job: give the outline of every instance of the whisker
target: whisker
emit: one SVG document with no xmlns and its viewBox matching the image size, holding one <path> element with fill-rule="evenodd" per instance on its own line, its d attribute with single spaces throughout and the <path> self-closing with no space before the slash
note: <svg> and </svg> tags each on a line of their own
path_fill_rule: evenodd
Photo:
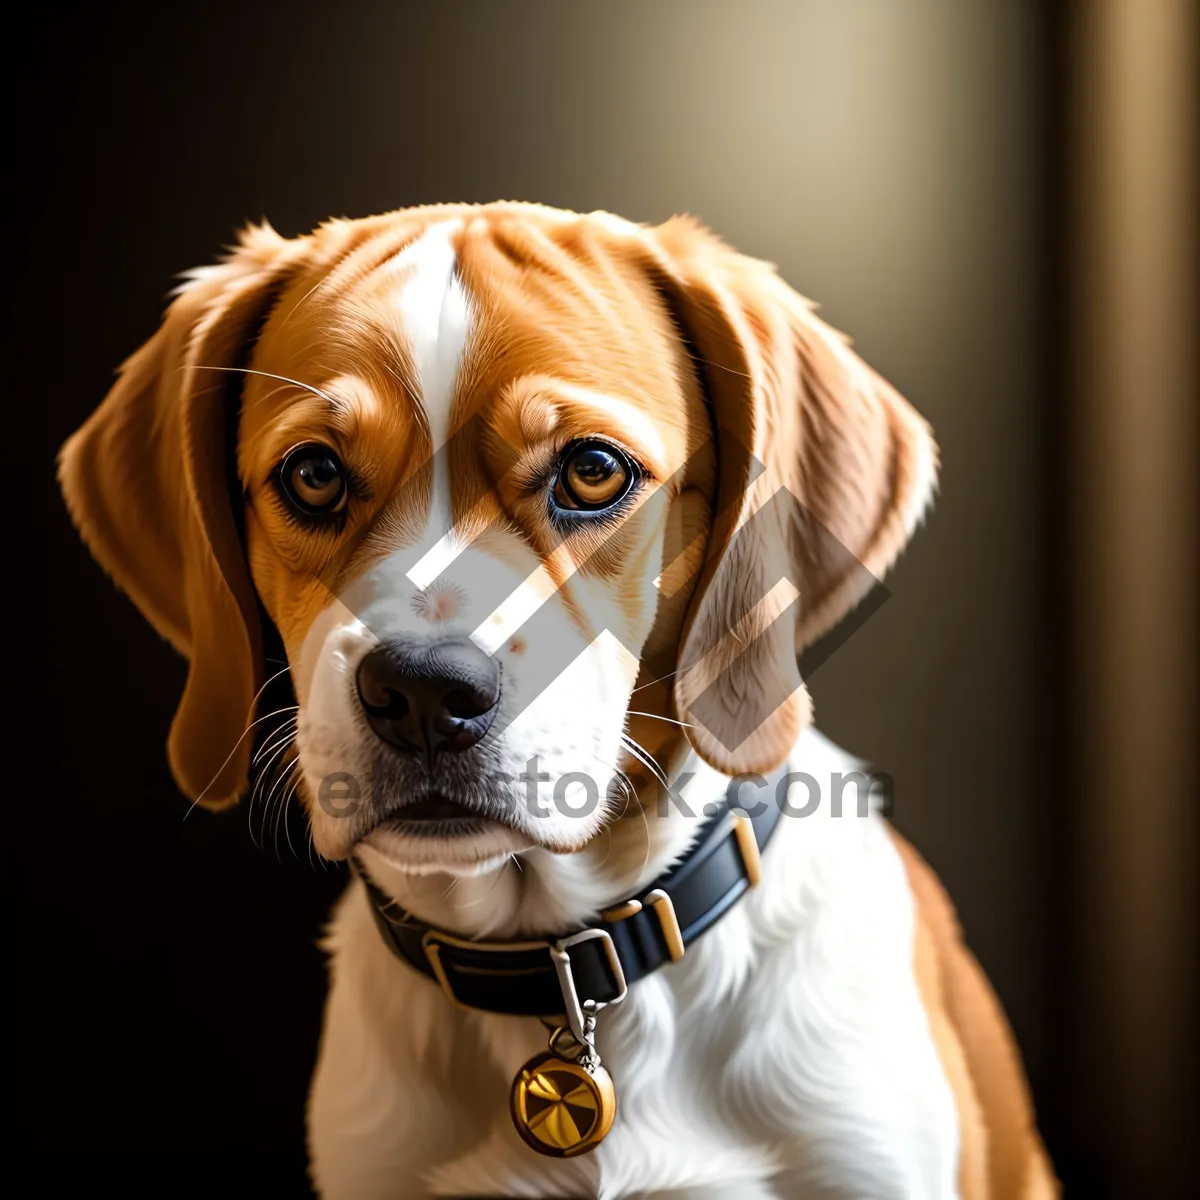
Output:
<svg viewBox="0 0 1200 1200">
<path fill-rule="evenodd" d="M 663 786 L 669 788 L 669 783 L 662 769 L 647 751 L 637 741 L 627 734 L 622 733 L 621 739 L 626 748 L 648 769 Z"/>
<path fill-rule="evenodd" d="M 330 276 L 324 274 L 319 276 L 317 281 L 297 302 L 287 314 L 279 325 L 279 333 L 283 330 L 299 308 L 315 293 L 328 283 Z"/>
<path fill-rule="evenodd" d="M 301 388 L 323 400 L 332 407 L 336 409 L 342 407 L 338 401 L 328 394 L 313 386 L 292 378 L 253 369 L 227 366 L 201 365 L 197 364 L 194 369 L 201 370 L 209 370 L 252 375 L 275 380 Z"/>
<path fill-rule="evenodd" d="M 295 736 L 290 734 L 283 737 L 272 750 L 269 758 L 258 773 L 255 792 L 263 798 L 263 833 L 265 837 L 266 822 L 270 815 L 270 808 L 280 782 L 280 772 L 286 764 L 290 772 L 291 764 L 286 758 Z"/>
<path fill-rule="evenodd" d="M 301 775 L 296 769 L 298 758 L 293 758 L 284 779 L 290 778 L 292 782 L 280 803 L 280 809 L 282 816 L 284 829 L 289 849 L 295 859 L 299 858 L 292 842 L 289 822 L 286 814 L 299 786 L 301 779 Z"/>
<path fill-rule="evenodd" d="M 643 856 L 643 861 L 638 872 L 638 879 L 643 876 L 648 867 L 651 847 L 651 834 L 648 817 L 643 806 L 638 803 L 637 808 L 642 819 L 645 835 L 645 844 Z"/>
<path fill-rule="evenodd" d="M 701 357 L 694 352 L 685 350 L 685 354 L 698 364 L 709 366 L 725 371 L 730 374 L 738 376 L 742 378 L 749 379 L 753 378 L 749 374 L 710 360 Z"/>
<path fill-rule="evenodd" d="M 252 766 L 257 766 L 260 761 L 269 749 L 273 749 L 274 745 L 281 734 L 289 736 L 295 733 L 298 727 L 298 723 L 295 718 L 289 718 L 289 720 L 283 723 L 276 729 L 272 730 L 252 759 Z"/>
<path fill-rule="evenodd" d="M 597 760 L 614 771 L 615 777 L 619 777 L 624 789 L 624 804 L 617 816 L 624 817 L 628 815 L 629 803 L 633 801 L 643 822 L 645 837 L 643 860 L 637 874 L 638 879 L 642 876 L 648 866 L 651 846 L 651 837 L 649 821 L 643 806 L 638 802 L 636 788 L 628 774 L 616 764 L 611 764 L 603 760 Z M 606 825 L 605 829 L 609 837 L 608 848 L 604 858 L 598 865 L 598 869 L 608 861 L 612 848 L 611 825 Z"/>
<path fill-rule="evenodd" d="M 637 688 L 634 688 L 631 694 L 635 694 L 640 691 L 653 686 L 666 680 L 677 674 L 678 670 L 674 670 Z"/>
<path fill-rule="evenodd" d="M 286 798 L 287 782 L 292 773 L 294 761 L 288 765 L 288 770 L 280 777 L 278 783 L 272 787 L 272 795 L 268 802 L 269 806 L 273 800 L 276 813 L 273 828 L 273 842 L 278 862 L 282 862 L 282 855 L 279 843 L 280 822 L 284 815 Z M 284 831 L 288 835 L 289 847 L 291 849 L 290 834 L 284 820 Z"/>
<path fill-rule="evenodd" d="M 270 816 L 270 810 L 280 779 L 276 772 L 285 755 L 294 742 L 294 733 L 283 738 L 272 751 L 269 759 L 265 762 L 256 779 L 254 793 L 260 792 L 264 781 L 270 779 L 270 785 L 267 790 L 263 805 L 262 835 L 265 842 L 266 826 Z M 276 824 L 275 830 L 277 838 L 278 829 Z M 287 773 L 282 777 L 286 781 Z M 289 762 L 289 773 L 292 764 Z M 255 799 L 252 794 L 252 804 Z M 278 853 L 277 841 L 276 848 Z"/>
<path fill-rule="evenodd" d="M 256 400 L 254 404 L 263 404 L 270 399 L 279 393 L 287 391 L 291 385 L 289 381 L 288 383 L 282 383 L 267 392 Z"/>
<path fill-rule="evenodd" d="M 275 780 L 271 764 L 276 759 L 281 757 L 295 736 L 296 724 L 294 717 L 269 734 L 256 755 L 252 765 L 253 779 L 247 818 L 252 840 L 258 849 L 263 849 L 253 832 L 253 813 L 259 799 L 264 798 L 264 817 L 262 825 L 262 832 L 265 838 L 266 821 L 270 787 L 264 797 L 264 790 L 269 780 L 273 788 Z M 270 762 L 260 762 L 268 753 L 271 757 Z"/>
<path fill-rule="evenodd" d="M 252 790 L 249 804 L 247 808 L 247 830 L 255 849 L 261 853 L 262 849 L 254 829 L 253 822 L 253 815 L 255 804 L 255 791 Z"/>
<path fill-rule="evenodd" d="M 244 739 L 257 724 L 271 716 L 278 715 L 273 713 L 250 722 L 210 781 L 189 807 L 183 818 L 184 821 L 199 804 L 225 768 L 237 752 Z M 269 685 L 289 670 L 291 666 L 285 665 L 282 669 L 265 681 L 252 699 L 249 708 L 248 716 L 252 717 L 259 700 Z"/>
<path fill-rule="evenodd" d="M 603 828 L 606 838 L 606 852 L 602 860 L 596 866 L 597 871 L 603 868 L 611 855 L 612 845 L 612 830 L 610 824 L 606 824 Z"/>
<path fill-rule="evenodd" d="M 651 719 L 655 719 L 676 725 L 685 728 L 695 728 L 692 724 L 679 721 L 675 719 L 648 712 L 633 710 L 628 710 L 629 715 L 639 716 Z"/>
<path fill-rule="evenodd" d="M 457 909 L 464 909 L 475 905 L 489 898 L 499 882 L 503 874 L 503 867 L 513 860 L 514 856 L 511 853 L 506 860 L 501 869 L 496 872 L 496 877 L 486 893 L 474 900 L 460 904 L 456 903 L 452 906 Z M 443 895 L 443 900 L 449 893 L 449 887 Z M 458 876 L 453 880 L 457 882 Z"/>
<path fill-rule="evenodd" d="M 623 733 L 622 740 L 626 746 L 643 765 L 647 766 L 666 789 L 670 793 L 670 785 L 665 774 L 645 749 L 633 738 Z M 648 818 L 643 807 L 640 803 L 638 807 L 645 825 L 646 837 L 646 846 L 641 871 L 645 870 L 649 861 L 651 838 Z"/>
</svg>

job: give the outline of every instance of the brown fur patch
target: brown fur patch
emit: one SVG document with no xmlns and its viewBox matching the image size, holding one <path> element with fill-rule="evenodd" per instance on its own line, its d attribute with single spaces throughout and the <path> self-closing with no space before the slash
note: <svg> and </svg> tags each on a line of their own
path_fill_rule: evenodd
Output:
<svg viewBox="0 0 1200 1200">
<path fill-rule="evenodd" d="M 1058 1195 L 1058 1188 L 1037 1131 L 1031 1101 L 1015 1042 L 1001 1007 L 973 955 L 964 944 L 953 905 L 935 874 L 908 842 L 893 830 L 891 834 L 906 867 L 918 917 L 914 952 L 917 975 L 943 1065 L 956 1096 L 963 1130 L 963 1159 L 960 1176 L 964 1197 L 992 1200 L 1035 1200 Z"/>
</svg>

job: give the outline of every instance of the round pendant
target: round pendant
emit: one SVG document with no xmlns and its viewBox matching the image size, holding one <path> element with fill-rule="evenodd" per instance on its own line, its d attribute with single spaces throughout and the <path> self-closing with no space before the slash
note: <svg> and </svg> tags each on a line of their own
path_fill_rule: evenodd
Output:
<svg viewBox="0 0 1200 1200">
<path fill-rule="evenodd" d="M 510 1098 L 512 1119 L 520 1136 L 534 1150 L 552 1157 L 570 1157 L 590 1151 L 608 1134 L 615 1116 L 616 1100 L 613 1081 L 602 1065 L 588 1071 L 582 1064 L 544 1052 L 524 1065 L 514 1081 Z"/>
</svg>

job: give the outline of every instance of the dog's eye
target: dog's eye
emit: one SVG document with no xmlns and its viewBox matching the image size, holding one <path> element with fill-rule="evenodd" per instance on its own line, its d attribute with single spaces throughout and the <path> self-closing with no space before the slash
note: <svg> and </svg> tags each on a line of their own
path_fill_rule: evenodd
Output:
<svg viewBox="0 0 1200 1200">
<path fill-rule="evenodd" d="M 336 454 L 327 447 L 319 445 L 305 445 L 291 451 L 281 465 L 279 472 L 280 485 L 287 498 L 300 512 L 311 515 L 326 515 L 338 512 L 345 506 L 347 495 L 346 472 Z"/>
<path fill-rule="evenodd" d="M 553 497 L 560 507 L 573 510 L 600 511 L 611 507 L 625 496 L 635 478 L 635 468 L 626 456 L 614 446 L 599 441 L 585 441 L 569 446 L 560 463 Z"/>
</svg>

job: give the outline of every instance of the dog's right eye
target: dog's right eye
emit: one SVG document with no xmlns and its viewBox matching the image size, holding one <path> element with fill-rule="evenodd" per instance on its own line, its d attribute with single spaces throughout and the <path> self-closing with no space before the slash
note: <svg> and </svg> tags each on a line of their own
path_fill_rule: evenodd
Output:
<svg viewBox="0 0 1200 1200">
<path fill-rule="evenodd" d="M 636 469 L 624 453 L 614 445 L 595 439 L 575 442 L 567 448 L 560 463 L 553 492 L 553 502 L 556 509 L 594 514 L 612 509 L 625 497 L 636 482 Z"/>
<path fill-rule="evenodd" d="M 344 508 L 348 492 L 346 471 L 336 453 L 329 448 L 318 444 L 311 444 L 295 448 L 287 455 L 280 466 L 278 476 L 280 487 L 286 498 L 296 510 L 305 515 L 320 516 L 335 514 Z"/>
</svg>

